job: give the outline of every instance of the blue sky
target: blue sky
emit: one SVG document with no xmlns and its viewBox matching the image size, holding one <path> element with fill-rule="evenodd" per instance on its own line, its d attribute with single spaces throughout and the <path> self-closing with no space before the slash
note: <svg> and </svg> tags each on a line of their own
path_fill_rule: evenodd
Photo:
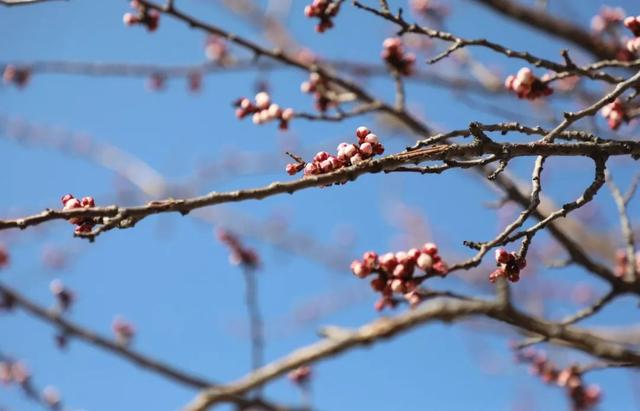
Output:
<svg viewBox="0 0 640 411">
<path fill-rule="evenodd" d="M 108 335 L 113 317 L 118 313 L 136 323 L 135 349 L 216 381 L 229 381 L 244 375 L 250 368 L 241 272 L 227 262 L 227 251 L 213 236 L 213 225 L 192 216 L 164 215 L 147 218 L 133 229 L 108 232 L 92 244 L 72 237 L 72 227 L 66 222 L 49 223 L 41 228 L 2 234 L 13 256 L 10 269 L 0 272 L 0 279 L 46 306 L 53 303 L 47 287 L 52 278 L 60 278 L 79 296 L 70 319 Z M 471 254 L 461 244 L 464 239 L 483 240 L 498 232 L 498 217 L 482 203 L 497 200 L 496 194 L 468 171 L 455 171 L 438 176 L 383 175 L 367 176 L 345 186 L 306 190 L 296 194 L 212 208 L 217 224 L 259 231 L 270 222 L 286 220 L 288 236 L 303 234 L 323 246 L 340 250 L 347 262 L 342 271 L 248 235 L 242 239 L 259 252 L 264 262 L 259 274 L 260 298 L 267 326 L 266 359 L 274 359 L 315 340 L 319 325 L 357 326 L 380 316 L 371 308 L 376 296 L 348 271 L 348 261 L 366 250 L 392 251 L 407 238 L 407 225 L 415 229 L 414 239 L 436 241 L 451 260 Z M 199 193 L 260 186 L 275 180 L 291 180 L 283 171 L 287 158 L 281 153 L 284 142 L 296 141 L 307 156 L 320 146 L 332 150 L 338 141 L 351 141 L 355 127 L 368 124 L 383 140 L 389 152 L 400 150 L 408 142 L 396 132 L 384 130 L 370 117 L 336 123 L 294 121 L 288 133 L 279 132 L 273 124 L 258 127 L 235 119 L 230 103 L 240 96 L 252 96 L 256 80 L 268 80 L 275 101 L 307 112 L 313 108 L 311 98 L 298 92 L 305 73 L 286 70 L 208 75 L 200 95 L 189 94 L 182 79 L 171 80 L 164 92 L 148 93 L 142 78 L 88 77 L 73 75 L 36 75 L 24 90 L 0 86 L 0 114 L 14 121 L 21 120 L 44 127 L 47 137 L 66 130 L 124 150 L 150 165 L 172 184 L 190 180 L 202 165 L 233 160 L 239 151 L 271 154 L 274 159 L 270 168 L 248 175 L 207 178 L 194 189 Z M 433 324 L 364 349 L 356 349 L 314 366 L 313 404 L 318 410 L 391 409 L 416 410 L 534 410 L 567 409 L 562 390 L 546 386 L 512 361 L 507 342 L 515 336 L 502 328 L 477 331 L 473 324 L 453 327 Z M 0 9 L 0 61 L 70 60 L 156 64 L 195 64 L 203 62 L 204 34 L 163 16 L 157 33 L 123 26 L 121 18 L 128 9 L 126 1 L 72 1 Z M 53 328 L 19 311 L 0 315 L 0 351 L 27 361 L 38 387 L 51 384 L 59 388 L 69 409 L 102 410 L 175 410 L 196 393 L 75 339 L 64 352 L 53 345 Z M 61 194 L 93 195 L 100 206 L 118 201 L 117 189 L 132 188 L 113 172 L 86 159 L 40 144 L 25 145 L 11 139 L 5 127 L 0 134 L 0 216 L 15 216 L 58 206 Z M 319 36 L 302 13 L 305 2 L 296 0 L 285 24 L 297 41 L 328 57 L 378 63 L 381 40 L 394 32 L 392 27 L 345 4 L 333 30 Z M 487 38 L 557 60 L 563 43 L 495 17 L 471 1 L 452 1 L 448 29 L 462 36 Z M 505 119 L 468 107 L 453 93 L 426 85 L 413 85 L 408 92 L 408 104 L 440 129 L 465 127 L 471 120 L 494 122 Z M 586 378 L 603 386 L 605 395 L 601 410 L 639 410 L 637 374 L 626 371 L 601 371 Z M 559 203 L 577 196 L 591 174 L 584 160 L 550 160 L 544 184 Z M 260 32 L 209 0 L 177 0 L 177 6 L 202 19 L 267 44 Z M 600 287 L 577 270 L 538 271 L 517 284 L 524 292 L 529 284 L 552 288 L 556 282 L 580 281 Z M 593 324 L 630 324 L 639 320 L 633 301 L 625 300 L 606 310 Z M 555 7 L 566 17 L 586 26 L 602 2 L 565 1 Z M 608 193 L 604 190 L 591 210 L 606 216 L 596 230 L 617 232 L 614 207 Z M 16 389 L 0 387 L 0 405 L 10 410 L 39 409 Z M 42 266 L 41 254 L 49 246 L 71 252 L 70 263 L 60 272 Z M 506 74 L 516 71 L 522 64 L 475 49 L 472 56 Z M 268 397 L 291 403 L 299 401 L 300 394 L 287 380 L 267 385 Z M 370 81 L 371 92 L 392 102 L 394 86 L 387 78 Z M 291 313 L 310 308 L 330 308 L 318 318 L 298 324 Z M 535 114 L 529 103 L 499 98 L 496 103 L 523 114 Z M 614 172 L 626 188 L 634 165 L 617 160 Z M 461 276 L 435 282 L 435 287 L 469 290 Z M 525 179 L 532 160 L 515 160 L 509 170 Z M 418 214 L 429 229 L 418 229 L 405 219 L 408 209 Z M 556 316 L 579 308 L 567 303 L 547 307 Z M 455 70 L 446 61 L 429 70 Z M 634 13 L 631 0 L 615 3 Z M 580 358 L 558 351 L 559 361 Z M 487 285 L 474 292 L 491 291 Z"/>
</svg>

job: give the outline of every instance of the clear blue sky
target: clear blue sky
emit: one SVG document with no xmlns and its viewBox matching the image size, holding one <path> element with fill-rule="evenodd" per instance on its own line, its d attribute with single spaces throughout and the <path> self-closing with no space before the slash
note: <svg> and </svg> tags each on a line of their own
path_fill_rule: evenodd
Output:
<svg viewBox="0 0 640 411">
<path fill-rule="evenodd" d="M 216 381 L 228 381 L 244 375 L 250 368 L 241 272 L 227 262 L 227 250 L 214 239 L 212 226 L 191 216 L 165 215 L 146 219 L 132 230 L 109 232 L 92 244 L 72 237 L 72 226 L 61 221 L 23 232 L 0 233 L 0 239 L 9 245 L 13 260 L 10 269 L 0 272 L 0 279 L 46 306 L 53 303 L 47 287 L 52 278 L 60 278 L 79 295 L 70 319 L 108 335 L 114 315 L 121 314 L 136 324 L 135 349 Z M 312 99 L 298 91 L 305 73 L 284 70 L 271 73 L 246 72 L 208 76 L 200 95 L 188 94 L 183 80 L 170 81 L 165 92 L 148 93 L 141 78 L 104 78 L 63 75 L 36 75 L 24 90 L 0 86 L 0 114 L 43 126 L 86 134 L 96 141 L 116 146 L 146 162 L 173 184 L 188 181 L 202 164 L 221 163 L 240 150 L 274 155 L 271 168 L 249 175 L 205 179 L 196 188 L 198 193 L 256 186 L 291 178 L 282 171 L 288 159 L 281 154 L 283 141 L 297 140 L 304 155 L 322 146 L 331 151 L 339 140 L 351 141 L 355 127 L 366 123 L 380 135 L 389 151 L 399 150 L 408 142 L 367 118 L 339 123 L 294 122 L 289 133 L 280 133 L 273 124 L 259 127 L 235 119 L 230 102 L 241 96 L 252 96 L 256 79 L 268 79 L 276 102 L 310 112 Z M 473 324 L 452 327 L 433 324 L 369 348 L 356 349 L 314 366 L 313 405 L 319 410 L 566 410 L 566 401 L 562 390 L 545 386 L 512 361 L 507 342 L 515 336 L 498 327 L 478 332 Z M 482 205 L 498 197 L 470 173 L 456 171 L 439 176 L 368 175 L 351 184 L 215 208 L 217 221 L 257 230 L 278 219 L 286 220 L 289 232 L 307 234 L 320 244 L 339 248 L 349 261 L 369 249 L 390 251 L 405 239 L 407 224 L 416 231 L 415 240 L 435 240 L 451 260 L 469 255 L 461 241 L 489 239 L 499 229 L 496 213 Z M 157 33 L 122 26 L 122 14 L 129 9 L 126 1 L 71 1 L 0 9 L 0 61 L 68 60 L 162 64 L 195 64 L 203 61 L 204 34 L 163 16 Z M 38 387 L 51 384 L 59 388 L 69 410 L 177 410 L 196 393 L 75 339 L 64 352 L 54 347 L 53 328 L 20 312 L 0 315 L 0 351 L 27 361 Z M 376 296 L 345 267 L 339 271 L 255 238 L 242 237 L 261 254 L 260 299 L 267 326 L 267 359 L 274 359 L 315 340 L 319 325 L 357 326 L 378 317 L 372 306 Z M 18 144 L 3 129 L 0 141 L 0 216 L 20 215 L 58 206 L 61 194 L 93 195 L 99 205 L 115 203 L 122 179 L 108 169 L 55 148 Z M 298 41 L 325 56 L 377 63 L 382 40 L 394 31 L 388 24 L 357 11 L 346 2 L 333 30 L 319 36 L 301 12 L 306 1 L 295 0 L 286 24 Z M 469 37 L 484 37 L 557 60 L 563 43 L 499 19 L 468 1 L 451 1 L 450 31 Z M 409 89 L 408 103 L 440 129 L 465 127 L 470 120 L 499 121 L 504 119 L 470 108 L 450 92 L 423 84 Z M 602 385 L 605 395 L 601 410 L 638 410 L 638 375 L 627 371 L 601 371 L 586 378 Z M 549 192 L 560 196 L 558 202 L 578 196 L 591 174 L 586 162 L 551 160 L 545 178 Z M 261 34 L 211 0 L 178 0 L 176 6 L 227 29 L 259 40 Z M 576 1 L 550 1 L 567 18 L 585 25 L 603 3 Z M 587 279 L 574 269 L 526 275 L 518 285 L 524 293 L 527 286 Z M 620 324 L 638 322 L 638 309 L 628 300 L 604 312 L 594 323 Z M 42 266 L 41 255 L 46 247 L 62 248 L 73 254 L 69 266 L 57 272 Z M 10 410 L 39 409 L 17 389 L 0 387 L 0 405 Z M 267 385 L 268 397 L 292 403 L 301 395 L 286 379 Z M 474 49 L 473 56 L 506 74 L 517 70 L 521 64 Z M 617 230 L 611 199 L 605 190 L 593 210 L 605 216 L 602 229 Z M 339 296 L 339 310 L 330 310 L 311 321 L 296 321 L 293 312 L 331 305 L 332 296 Z M 392 102 L 393 84 L 386 79 L 370 82 L 373 93 Z M 397 217 L 405 206 L 426 220 L 428 230 Z M 502 107 L 524 114 L 534 114 L 530 105 L 507 98 Z M 435 287 L 470 290 L 458 277 L 435 282 Z M 570 303 L 547 306 L 547 313 L 556 316 L 579 308 Z M 525 178 L 532 161 L 516 161 L 510 168 Z M 633 14 L 632 0 L 616 2 Z M 433 70 L 454 70 L 445 61 Z M 630 173 L 619 171 L 624 188 Z M 558 352 L 561 362 L 577 357 Z M 487 285 L 473 289 L 478 293 L 492 290 Z"/>
</svg>

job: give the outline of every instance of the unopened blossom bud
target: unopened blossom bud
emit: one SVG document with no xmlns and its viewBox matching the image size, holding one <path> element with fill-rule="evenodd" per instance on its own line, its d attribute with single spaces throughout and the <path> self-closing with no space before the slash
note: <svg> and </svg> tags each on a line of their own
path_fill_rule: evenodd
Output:
<svg viewBox="0 0 640 411">
<path fill-rule="evenodd" d="M 373 153 L 373 148 L 371 144 L 366 142 L 360 145 L 360 152 L 363 157 L 370 157 Z"/>
<path fill-rule="evenodd" d="M 357 260 L 356 260 L 352 262 L 351 267 L 352 272 L 359 278 L 363 278 L 367 277 L 370 273 L 370 269 L 366 267 L 363 263 Z"/>
<path fill-rule="evenodd" d="M 495 258 L 497 263 L 501 264 L 505 264 L 512 260 L 512 256 L 506 250 L 501 248 L 502 249 L 497 249 L 495 252 Z"/>
<path fill-rule="evenodd" d="M 361 126 L 356 129 L 356 135 L 359 140 L 364 140 L 367 135 L 371 134 L 371 132 L 368 128 L 364 126 Z"/>
<path fill-rule="evenodd" d="M 426 253 L 430 255 L 430 256 L 434 256 L 438 254 L 438 250 L 437 246 L 433 243 L 425 243 L 423 246 L 422 250 Z"/>
<path fill-rule="evenodd" d="M 403 281 L 400 279 L 393 279 L 391 283 L 391 288 L 394 292 L 398 293 L 402 293 L 406 291 L 405 288 Z"/>
<path fill-rule="evenodd" d="M 294 110 L 291 108 L 287 108 L 283 110 L 281 116 L 283 121 L 289 121 L 293 118 L 294 114 Z"/>
<path fill-rule="evenodd" d="M 268 108 L 271 102 L 270 97 L 268 93 L 263 91 L 256 94 L 255 98 L 255 102 L 257 107 L 264 110 Z"/>
<path fill-rule="evenodd" d="M 427 270 L 431 269 L 433 265 L 433 260 L 431 256 L 429 254 L 423 253 L 418 257 L 416 265 L 421 269 L 426 271 Z"/>
<path fill-rule="evenodd" d="M 377 136 L 378 135 L 372 134 L 374 133 L 370 133 L 366 135 L 364 139 L 364 142 L 369 143 L 373 145 L 375 145 L 379 144 L 379 140 Z"/>
</svg>

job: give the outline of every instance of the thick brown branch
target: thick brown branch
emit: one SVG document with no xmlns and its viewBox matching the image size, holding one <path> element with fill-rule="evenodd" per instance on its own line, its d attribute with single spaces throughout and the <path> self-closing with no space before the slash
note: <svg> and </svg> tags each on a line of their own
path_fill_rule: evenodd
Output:
<svg viewBox="0 0 640 411">
<path fill-rule="evenodd" d="M 640 143 L 631 141 L 609 141 L 601 144 L 581 142 L 562 144 L 553 144 L 538 142 L 513 144 L 505 143 L 490 143 L 458 145 L 442 145 L 400 153 L 373 160 L 325 174 L 312 176 L 289 182 L 275 182 L 265 187 L 227 192 L 213 192 L 203 196 L 184 199 L 167 199 L 133 207 L 123 207 L 113 206 L 67 210 L 54 210 L 48 209 L 36 215 L 10 220 L 0 220 L 0 230 L 11 228 L 25 228 L 53 220 L 64 220 L 74 217 L 92 218 L 103 217 L 102 224 L 109 224 L 114 217 L 119 220 L 118 228 L 128 228 L 149 215 L 170 212 L 178 212 L 184 215 L 195 209 L 218 204 L 264 198 L 278 194 L 291 193 L 309 188 L 329 185 L 357 179 L 360 175 L 388 170 L 411 163 L 415 164 L 426 161 L 455 159 L 492 154 L 505 158 L 511 158 L 523 156 L 616 156 L 623 155 L 640 157 Z"/>
<path fill-rule="evenodd" d="M 610 361 L 629 363 L 636 367 L 640 367 L 640 353 L 627 349 L 620 345 L 607 341 L 588 331 L 570 327 L 561 326 L 523 313 L 510 306 L 491 301 L 468 299 L 452 299 L 444 298 L 425 304 L 418 308 L 390 318 L 382 318 L 355 330 L 333 329 L 330 333 L 325 333 L 328 337 L 318 342 L 302 348 L 251 373 L 236 382 L 223 386 L 213 387 L 202 392 L 185 408 L 190 411 L 201 411 L 216 403 L 228 401 L 228 396 L 239 395 L 270 381 L 301 365 L 334 356 L 355 347 L 368 345 L 389 338 L 430 321 L 439 320 L 448 322 L 471 316 L 483 315 L 546 338 L 566 344 L 572 347 Z"/>
</svg>

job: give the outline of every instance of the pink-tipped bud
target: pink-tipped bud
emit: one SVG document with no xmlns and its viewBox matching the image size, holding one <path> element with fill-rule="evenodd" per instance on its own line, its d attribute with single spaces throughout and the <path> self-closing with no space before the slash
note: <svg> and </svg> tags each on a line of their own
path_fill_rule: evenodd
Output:
<svg viewBox="0 0 640 411">
<path fill-rule="evenodd" d="M 426 271 L 432 268 L 433 264 L 433 259 L 429 254 L 423 253 L 418 258 L 416 263 L 419 268 L 425 271 Z"/>
<path fill-rule="evenodd" d="M 82 207 L 86 208 L 95 207 L 95 202 L 93 197 L 87 196 L 82 198 L 81 203 Z"/>
<path fill-rule="evenodd" d="M 282 111 L 281 119 L 285 121 L 289 121 L 293 118 L 294 114 L 294 110 L 291 108 L 287 108 Z"/>
<path fill-rule="evenodd" d="M 406 290 L 404 284 L 404 282 L 400 279 L 395 279 L 391 281 L 391 290 L 397 293 L 404 293 Z"/>
<path fill-rule="evenodd" d="M 363 157 L 370 157 L 373 153 L 373 146 L 369 143 L 366 142 L 360 145 L 360 152 Z"/>
<path fill-rule="evenodd" d="M 371 133 L 371 132 L 367 127 L 361 126 L 356 129 L 356 135 L 359 140 L 364 140 L 367 135 Z"/>
<path fill-rule="evenodd" d="M 354 274 L 355 275 L 359 278 L 363 278 L 367 277 L 370 273 L 371 271 L 361 262 L 357 260 L 354 260 L 351 264 L 351 269 Z"/>
<path fill-rule="evenodd" d="M 269 94 L 263 91 L 256 94 L 255 99 L 256 106 L 261 109 L 267 109 L 269 106 L 271 102 Z"/>
<path fill-rule="evenodd" d="M 70 194 L 65 194 L 61 199 L 62 204 L 65 205 L 67 201 L 74 198 L 74 196 Z"/>
<path fill-rule="evenodd" d="M 374 133 L 370 133 L 365 136 L 364 141 L 373 145 L 375 145 L 379 144 L 379 140 L 377 136 L 378 135 L 372 134 Z"/>
<path fill-rule="evenodd" d="M 316 154 L 313 158 L 314 161 L 320 162 L 325 160 L 329 158 L 330 154 L 329 153 L 324 151 L 321 151 L 317 153 Z"/>
<path fill-rule="evenodd" d="M 438 249 L 435 243 L 425 243 L 423 246 L 422 250 L 426 253 L 433 257 L 434 256 L 438 254 Z"/>
<path fill-rule="evenodd" d="M 513 257 L 504 249 L 500 248 L 495 251 L 495 258 L 497 263 L 500 264 L 505 264 L 509 262 L 510 262 Z"/>
</svg>

